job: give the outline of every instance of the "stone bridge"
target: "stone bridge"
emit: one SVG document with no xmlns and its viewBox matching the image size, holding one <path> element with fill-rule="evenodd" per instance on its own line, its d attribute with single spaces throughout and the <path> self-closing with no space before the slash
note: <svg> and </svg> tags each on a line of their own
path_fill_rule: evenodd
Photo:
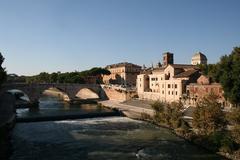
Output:
<svg viewBox="0 0 240 160">
<path fill-rule="evenodd" d="M 76 95 L 83 94 L 90 95 L 90 99 L 91 97 L 91 95 L 97 95 L 99 99 L 105 99 L 106 97 L 104 91 L 101 86 L 102 85 L 94 84 L 22 84 L 18 83 L 20 84 L 3 84 L 1 89 L 0 94 L 7 91 L 14 89 L 19 90 L 23 92 L 29 97 L 31 103 L 32 102 L 38 102 L 39 98 L 42 96 L 43 92 L 51 88 L 54 88 L 60 91 L 65 95 L 67 96 L 69 101 L 74 99 L 78 96 Z"/>
</svg>

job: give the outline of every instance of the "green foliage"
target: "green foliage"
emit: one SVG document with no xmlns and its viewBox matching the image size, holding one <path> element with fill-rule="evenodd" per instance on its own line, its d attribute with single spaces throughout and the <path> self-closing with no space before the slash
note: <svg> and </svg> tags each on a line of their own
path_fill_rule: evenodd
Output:
<svg viewBox="0 0 240 160">
<path fill-rule="evenodd" d="M 205 97 L 198 102 L 196 109 L 193 114 L 193 128 L 197 130 L 199 134 L 204 135 L 208 135 L 215 132 L 216 131 L 222 130 L 225 128 L 226 124 L 225 116 L 222 110 L 221 109 L 221 104 L 218 103 L 216 99 L 217 99 L 215 95 L 210 94 Z"/>
<path fill-rule="evenodd" d="M 219 76 L 218 72 L 219 70 L 218 68 L 219 66 L 215 64 L 199 64 L 198 66 L 200 69 L 202 73 L 202 74 L 207 76 L 214 82 L 219 82 Z"/>
<path fill-rule="evenodd" d="M 183 107 L 183 104 L 179 102 L 172 102 L 168 107 L 167 112 L 170 117 L 169 119 L 169 123 L 172 128 L 179 128 L 181 125 L 181 120 L 183 115 L 182 111 Z"/>
<path fill-rule="evenodd" d="M 223 56 L 220 61 L 217 65 L 217 70 L 216 74 L 219 79 L 219 81 L 223 87 L 225 99 L 226 97 L 231 102 L 236 105 L 239 105 L 240 103 L 240 80 L 239 82 L 240 74 L 240 49 L 239 47 L 235 47 L 231 54 Z"/>
<path fill-rule="evenodd" d="M 156 101 L 152 104 L 151 105 L 151 106 L 154 110 L 156 112 L 163 112 L 164 110 L 165 103 L 164 103 L 160 101 Z"/>
<path fill-rule="evenodd" d="M 165 120 L 164 113 L 165 103 L 159 101 L 155 101 L 152 105 L 151 103 L 151 106 L 155 112 L 154 118 L 156 122 L 157 121 L 159 123 L 163 123 Z"/>
<path fill-rule="evenodd" d="M 7 75 L 5 70 L 6 69 L 2 67 L 3 61 L 4 63 L 4 58 L 1 53 L 0 51 L 0 86 L 6 79 Z"/>
<path fill-rule="evenodd" d="M 173 102 L 170 104 L 165 103 L 158 101 L 156 101 L 151 105 L 155 112 L 155 116 L 154 118 L 157 123 L 161 123 L 169 126 L 173 128 L 177 128 L 181 126 L 182 111 L 181 113 L 181 111 L 183 107 L 182 103 L 178 102 Z"/>
<path fill-rule="evenodd" d="M 235 108 L 231 110 L 232 111 L 227 114 L 227 118 L 229 122 L 233 127 L 231 131 L 231 135 L 235 142 L 239 144 L 240 144 L 240 108 Z"/>
<path fill-rule="evenodd" d="M 93 67 L 92 69 L 80 72 L 74 71 L 76 72 L 65 72 L 67 73 L 55 72 L 50 74 L 45 72 L 42 72 L 38 75 L 34 76 L 26 77 L 26 82 L 29 83 L 85 83 L 85 78 L 89 76 L 96 76 L 104 74 L 109 74 L 111 73 L 107 70 L 102 68 Z M 100 80 L 97 81 L 100 82 Z"/>
<path fill-rule="evenodd" d="M 205 140 L 208 144 L 207 143 L 208 148 L 209 148 L 214 151 L 217 152 L 219 151 L 227 153 L 231 153 L 235 148 L 235 144 L 230 137 L 226 132 L 214 132 L 209 135 L 205 137 L 204 142 Z"/>
</svg>

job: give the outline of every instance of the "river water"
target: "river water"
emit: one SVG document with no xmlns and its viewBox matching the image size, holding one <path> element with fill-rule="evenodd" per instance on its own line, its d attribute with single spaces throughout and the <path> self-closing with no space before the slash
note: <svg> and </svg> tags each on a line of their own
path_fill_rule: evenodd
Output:
<svg viewBox="0 0 240 160">
<path fill-rule="evenodd" d="M 182 139 L 174 135 L 170 130 L 163 128 L 144 122 L 130 119 L 126 117 L 107 117 L 103 118 L 78 119 L 74 120 L 50 121 L 41 122 L 17 123 L 13 131 L 12 137 L 13 153 L 9 160 L 91 160 L 163 160 L 190 160 L 194 159 L 199 160 L 216 160 L 221 158 L 215 155 L 188 143 Z M 40 111 L 49 108 L 49 110 L 59 108 L 60 111 L 56 111 L 58 114 L 63 112 L 64 104 L 60 102 L 58 103 L 55 101 L 51 104 L 48 99 L 48 105 L 43 103 L 39 110 L 42 116 L 44 113 L 51 114 L 47 111 Z M 32 115 L 26 111 L 19 111 L 19 115 Z M 76 106 L 72 109 L 79 112 L 83 106 L 79 106 L 77 111 Z M 98 108 L 93 106 L 95 110 Z"/>
</svg>

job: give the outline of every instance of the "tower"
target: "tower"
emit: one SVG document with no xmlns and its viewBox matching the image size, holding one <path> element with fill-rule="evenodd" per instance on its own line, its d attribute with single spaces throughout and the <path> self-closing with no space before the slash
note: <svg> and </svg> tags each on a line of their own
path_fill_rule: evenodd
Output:
<svg viewBox="0 0 240 160">
<path fill-rule="evenodd" d="M 169 64 L 173 64 L 174 62 L 174 60 L 173 53 L 167 52 L 165 53 L 163 53 L 163 67 L 165 67 Z"/>
</svg>

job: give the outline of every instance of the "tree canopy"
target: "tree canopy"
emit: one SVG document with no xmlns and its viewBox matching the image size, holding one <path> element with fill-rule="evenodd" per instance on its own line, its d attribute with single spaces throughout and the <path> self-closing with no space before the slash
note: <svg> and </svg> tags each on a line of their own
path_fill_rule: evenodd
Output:
<svg viewBox="0 0 240 160">
<path fill-rule="evenodd" d="M 219 77 L 219 81 L 223 87 L 225 99 L 226 97 L 232 103 L 238 105 L 240 104 L 240 47 L 235 47 L 230 55 L 226 55 L 222 57 L 221 58 L 220 62 L 217 64 L 217 68 L 216 77 Z"/>
<path fill-rule="evenodd" d="M 4 63 L 4 58 L 1 53 L 0 51 L 0 86 L 6 79 L 6 73 L 5 68 L 2 67 L 3 61 Z"/>
<path fill-rule="evenodd" d="M 198 133 L 206 135 L 208 135 L 224 128 L 226 124 L 225 117 L 223 112 L 221 109 L 221 104 L 218 103 L 216 95 L 210 94 L 201 99 L 198 103 L 196 108 L 193 114 L 193 128 L 198 130 Z"/>
<path fill-rule="evenodd" d="M 106 75 L 110 74 L 110 71 L 107 70 L 102 68 L 94 67 L 94 68 L 80 72 L 74 71 L 76 72 L 65 72 L 67 73 L 56 72 L 52 73 L 42 72 L 40 74 L 33 76 L 26 77 L 26 82 L 29 83 L 86 83 L 85 78 L 91 76 Z"/>
</svg>

